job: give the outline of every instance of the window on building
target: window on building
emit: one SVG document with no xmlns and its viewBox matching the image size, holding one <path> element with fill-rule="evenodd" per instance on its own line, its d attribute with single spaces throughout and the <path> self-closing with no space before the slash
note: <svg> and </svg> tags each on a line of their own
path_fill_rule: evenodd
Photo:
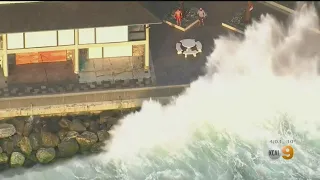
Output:
<svg viewBox="0 0 320 180">
<path fill-rule="evenodd" d="M 146 39 L 145 30 L 145 25 L 132 25 L 128 27 L 129 41 L 133 41 L 144 40 Z"/>
</svg>

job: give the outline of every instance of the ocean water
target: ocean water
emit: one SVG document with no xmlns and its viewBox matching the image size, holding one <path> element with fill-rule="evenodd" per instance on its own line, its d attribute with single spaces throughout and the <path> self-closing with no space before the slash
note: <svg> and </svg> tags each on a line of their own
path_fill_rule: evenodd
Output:
<svg viewBox="0 0 320 180">
<path fill-rule="evenodd" d="M 317 75 L 320 43 L 320 35 L 310 30 L 310 28 L 318 28 L 318 19 L 313 6 L 301 8 L 297 13 L 293 15 L 287 26 L 282 25 L 270 15 L 263 16 L 260 22 L 254 22 L 245 32 L 245 37 L 225 36 L 214 40 L 214 49 L 211 55 L 207 57 L 206 75 L 198 78 L 188 89 L 178 97 L 174 97 L 169 105 L 163 106 L 154 101 L 145 101 L 141 111 L 126 116 L 121 121 L 112 131 L 112 140 L 105 148 L 105 152 L 95 156 L 83 158 L 74 158 L 66 162 L 23 170 L 16 169 L 3 172 L 0 176 L 0 180 L 184 180 L 316 180 L 320 179 L 320 79 Z M 286 160 L 281 157 L 277 159 L 271 159 L 268 154 L 270 149 L 279 148 L 286 145 L 291 145 L 295 151 L 292 159 Z M 270 142 L 273 140 L 282 140 L 282 143 Z"/>
</svg>

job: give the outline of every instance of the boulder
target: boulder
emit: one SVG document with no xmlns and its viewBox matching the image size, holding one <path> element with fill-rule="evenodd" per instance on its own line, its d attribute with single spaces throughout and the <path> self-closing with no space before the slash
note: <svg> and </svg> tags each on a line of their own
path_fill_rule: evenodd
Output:
<svg viewBox="0 0 320 180">
<path fill-rule="evenodd" d="M 36 152 L 32 152 L 31 155 L 30 155 L 27 157 L 26 158 L 34 162 L 38 162 L 38 160 L 36 156 Z"/>
<path fill-rule="evenodd" d="M 37 133 L 40 133 L 43 129 L 43 125 L 41 119 L 40 119 L 36 121 L 34 121 L 33 127 L 33 131 Z"/>
<path fill-rule="evenodd" d="M 88 118 L 83 120 L 82 119 L 82 124 L 87 128 L 91 127 L 90 126 L 90 123 L 92 120 Z"/>
<path fill-rule="evenodd" d="M 98 122 L 99 124 L 103 124 L 107 122 L 110 117 L 112 117 L 112 111 L 103 111 L 105 112 L 101 112 L 99 117 Z"/>
<path fill-rule="evenodd" d="M 55 147 L 59 144 L 59 140 L 58 136 L 52 133 L 48 132 L 41 132 L 41 136 L 42 144 L 44 147 Z"/>
<path fill-rule="evenodd" d="M 117 123 L 119 115 L 120 112 L 114 111 L 105 111 L 101 113 L 100 112 L 100 117 L 98 121 L 99 124 L 102 124 L 107 123 L 113 125 Z"/>
<path fill-rule="evenodd" d="M 99 125 L 96 121 L 92 121 L 90 122 L 89 131 L 97 133 L 95 132 L 99 131 Z"/>
<path fill-rule="evenodd" d="M 7 140 L 9 139 L 5 140 L 2 142 L 2 148 L 3 152 L 7 152 L 5 153 L 10 154 L 12 153 L 14 149 L 14 145 L 12 140 Z"/>
<path fill-rule="evenodd" d="M 8 154 L 2 153 L 0 153 L 0 164 L 6 164 L 7 163 L 9 159 L 7 155 Z"/>
<path fill-rule="evenodd" d="M 2 138 L 6 138 L 11 136 L 15 134 L 16 133 L 16 129 L 14 125 L 5 123 L 1 123 L 3 124 L 0 124 L 0 139 Z"/>
<path fill-rule="evenodd" d="M 59 119 L 56 119 L 59 117 L 52 117 L 45 122 L 46 124 L 47 129 L 46 127 L 46 129 L 50 132 L 54 133 L 58 133 L 61 128 L 60 127 L 59 123 Z"/>
<path fill-rule="evenodd" d="M 79 150 L 79 146 L 76 140 L 74 139 L 69 139 L 71 140 L 63 141 L 58 145 L 58 150 L 60 158 L 61 157 L 70 157 L 76 154 Z"/>
<path fill-rule="evenodd" d="M 32 131 L 33 127 L 33 123 L 31 122 L 26 122 L 24 126 L 23 132 L 23 136 L 29 136 Z"/>
<path fill-rule="evenodd" d="M 10 161 L 10 166 L 14 168 L 16 167 L 20 167 L 23 166 L 24 162 L 25 162 L 25 158 L 23 154 L 19 152 L 14 152 L 11 154 Z"/>
<path fill-rule="evenodd" d="M 18 134 L 15 135 L 11 137 L 13 144 L 15 152 L 16 151 L 20 151 L 19 143 L 21 140 L 23 136 L 22 136 Z"/>
<path fill-rule="evenodd" d="M 106 145 L 102 142 L 97 142 L 99 143 L 96 143 L 93 145 L 92 146 L 90 149 L 91 152 L 94 153 L 98 153 L 102 151 L 103 151 L 103 147 Z"/>
<path fill-rule="evenodd" d="M 33 151 L 34 149 L 35 151 L 39 149 L 41 146 L 41 144 L 42 142 L 40 133 L 31 133 L 29 136 L 30 143 Z"/>
<path fill-rule="evenodd" d="M 32 147 L 30 141 L 28 137 L 23 137 L 19 142 L 19 146 L 22 152 L 23 153 L 28 156 L 30 155 L 32 151 Z"/>
<path fill-rule="evenodd" d="M 12 119 L 12 123 L 15 127 L 16 131 L 17 134 L 22 135 L 23 133 L 25 122 L 26 121 L 22 118 L 18 118 L 13 120 Z"/>
<path fill-rule="evenodd" d="M 80 120 L 75 119 L 75 121 L 74 119 L 70 125 L 69 129 L 72 131 L 76 131 L 81 133 L 82 132 L 86 131 L 86 127 L 82 124 Z"/>
<path fill-rule="evenodd" d="M 56 154 L 54 148 L 41 148 L 37 151 L 36 156 L 39 162 L 45 164 L 50 162 L 54 159 Z"/>
<path fill-rule="evenodd" d="M 68 132 L 66 129 L 61 129 L 58 133 L 58 138 L 59 136 L 60 141 L 62 141 Z"/>
<path fill-rule="evenodd" d="M 92 132 L 86 131 L 84 132 L 79 136 L 75 138 L 80 146 L 80 149 L 83 153 L 83 151 L 87 151 L 90 150 L 91 146 L 97 142 L 98 140 L 98 138 L 96 134 Z"/>
<path fill-rule="evenodd" d="M 70 125 L 72 122 L 65 117 L 62 117 L 60 121 L 59 122 L 59 126 L 64 129 L 68 129 L 70 126 Z"/>
<path fill-rule="evenodd" d="M 106 124 L 101 124 L 99 127 L 100 130 L 105 130 L 109 131 L 113 125 L 112 124 L 104 123 Z"/>
<path fill-rule="evenodd" d="M 104 142 L 98 142 L 96 143 L 91 147 L 90 151 L 93 153 L 98 153 L 103 151 L 106 145 L 106 143 Z"/>
<path fill-rule="evenodd" d="M 67 132 L 67 133 L 63 139 L 63 141 L 67 141 L 71 139 L 74 139 L 79 136 L 79 133 L 75 131 L 71 131 Z"/>
<path fill-rule="evenodd" d="M 109 139 L 110 135 L 108 132 L 109 131 L 103 130 L 101 130 L 97 132 L 97 135 L 100 142 L 103 142 Z"/>
</svg>

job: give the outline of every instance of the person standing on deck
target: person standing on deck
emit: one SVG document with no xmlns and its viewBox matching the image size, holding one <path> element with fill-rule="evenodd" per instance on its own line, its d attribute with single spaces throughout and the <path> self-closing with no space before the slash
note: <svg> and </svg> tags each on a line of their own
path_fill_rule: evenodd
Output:
<svg viewBox="0 0 320 180">
<path fill-rule="evenodd" d="M 248 25 L 251 21 L 251 15 L 253 8 L 253 3 L 250 1 L 248 1 L 246 11 L 245 17 L 245 21 Z"/>
<path fill-rule="evenodd" d="M 200 25 L 204 26 L 204 19 L 207 15 L 205 11 L 201 8 L 200 8 L 197 13 L 199 17 L 199 21 Z"/>
<path fill-rule="evenodd" d="M 176 24 L 179 26 L 181 26 L 182 14 L 182 10 L 181 12 L 180 8 L 178 8 L 175 13 L 174 16 L 176 20 Z"/>
</svg>

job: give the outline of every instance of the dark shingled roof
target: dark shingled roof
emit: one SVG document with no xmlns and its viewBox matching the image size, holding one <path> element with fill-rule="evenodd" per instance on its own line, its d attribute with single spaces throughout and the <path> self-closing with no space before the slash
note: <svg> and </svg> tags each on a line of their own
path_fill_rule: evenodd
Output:
<svg viewBox="0 0 320 180">
<path fill-rule="evenodd" d="M 154 24 L 161 23 L 161 20 L 155 16 L 142 6 L 140 2 L 128 1 L 55 1 L 47 2 L 24 3 L 18 4 L 4 4 L 0 5 L 0 33 L 28 32 L 50 30 L 70 29 L 81 28 L 98 27 L 111 26 L 131 25 L 140 24 Z"/>
</svg>

